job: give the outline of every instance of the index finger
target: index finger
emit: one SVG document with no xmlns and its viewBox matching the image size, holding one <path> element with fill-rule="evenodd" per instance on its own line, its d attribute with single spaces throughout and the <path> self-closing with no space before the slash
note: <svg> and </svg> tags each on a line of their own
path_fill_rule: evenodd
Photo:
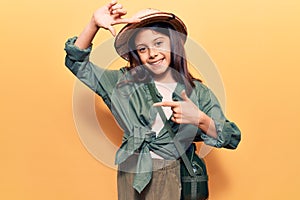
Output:
<svg viewBox="0 0 300 200">
<path fill-rule="evenodd" d="M 133 23 L 137 23 L 141 21 L 141 19 L 133 17 L 131 18 L 122 18 L 116 19 L 114 23 L 111 25 L 122 24 Z"/>
<path fill-rule="evenodd" d="M 178 102 L 164 101 L 166 102 L 162 102 L 154 103 L 153 106 L 155 107 L 160 106 L 169 107 L 173 107 L 178 106 Z"/>
</svg>

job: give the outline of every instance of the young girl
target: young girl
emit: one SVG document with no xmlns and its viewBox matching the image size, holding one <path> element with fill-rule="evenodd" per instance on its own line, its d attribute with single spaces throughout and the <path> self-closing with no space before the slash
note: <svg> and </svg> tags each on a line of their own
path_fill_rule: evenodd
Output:
<svg viewBox="0 0 300 200">
<path fill-rule="evenodd" d="M 161 118 L 157 113 L 156 107 L 161 106 L 170 123 L 173 131 L 176 135 L 174 139 L 187 149 L 193 141 L 203 141 L 207 144 L 215 147 L 236 148 L 240 140 L 240 131 L 234 123 L 226 119 L 215 96 L 201 81 L 194 78 L 188 71 L 184 48 L 187 32 L 185 25 L 178 17 L 173 14 L 150 9 L 140 11 L 133 18 L 121 18 L 126 14 L 126 10 L 115 0 L 95 11 L 92 18 L 79 37 L 70 38 L 66 43 L 66 66 L 83 82 L 95 92 L 100 95 L 124 131 L 122 144 L 116 155 L 116 162 L 119 166 L 118 171 L 118 199 L 123 200 L 137 200 L 142 199 L 151 200 L 173 200 L 180 199 L 181 186 L 180 177 L 180 156 L 174 144 L 167 131 Z M 92 47 L 92 41 L 99 29 L 105 29 L 116 35 L 113 25 L 125 23 L 126 25 L 117 35 L 115 39 L 115 47 L 118 54 L 130 63 L 130 67 L 123 67 L 118 70 L 107 70 L 99 68 L 89 61 L 89 57 Z M 156 96 L 162 101 L 154 104 L 148 88 L 149 84 L 155 87 Z"/>
</svg>

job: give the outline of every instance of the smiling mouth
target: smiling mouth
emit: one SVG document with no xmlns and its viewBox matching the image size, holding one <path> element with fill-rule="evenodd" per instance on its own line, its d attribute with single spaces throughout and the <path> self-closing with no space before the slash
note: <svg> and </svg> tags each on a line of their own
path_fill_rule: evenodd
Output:
<svg viewBox="0 0 300 200">
<path fill-rule="evenodd" d="M 151 62 L 149 62 L 150 65 L 157 66 L 161 64 L 163 62 L 164 58 L 158 60 L 157 61 Z"/>
</svg>

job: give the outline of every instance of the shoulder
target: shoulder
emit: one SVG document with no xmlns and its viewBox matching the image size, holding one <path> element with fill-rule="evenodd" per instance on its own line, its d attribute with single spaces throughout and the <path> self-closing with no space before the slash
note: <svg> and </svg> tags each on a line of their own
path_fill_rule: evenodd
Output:
<svg viewBox="0 0 300 200">
<path fill-rule="evenodd" d="M 194 80 L 193 82 L 195 85 L 194 91 L 195 89 L 197 93 L 209 92 L 210 89 L 203 83 L 198 80 Z"/>
<path fill-rule="evenodd" d="M 196 96 L 196 99 L 197 97 L 198 101 L 203 102 L 208 102 L 214 100 L 212 101 L 217 101 L 217 99 L 216 99 L 214 94 L 210 88 L 208 86 L 201 82 L 196 80 L 197 81 L 194 81 L 195 86 L 193 91 Z"/>
</svg>

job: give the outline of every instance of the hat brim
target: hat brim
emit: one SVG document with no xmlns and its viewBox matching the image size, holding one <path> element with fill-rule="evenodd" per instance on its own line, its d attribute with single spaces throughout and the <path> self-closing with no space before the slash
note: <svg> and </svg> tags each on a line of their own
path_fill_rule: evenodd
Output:
<svg viewBox="0 0 300 200">
<path fill-rule="evenodd" d="M 171 13 L 163 12 L 156 12 L 144 16 L 140 18 L 141 20 L 140 22 L 136 23 L 130 23 L 123 27 L 117 35 L 115 39 L 114 45 L 117 52 L 122 58 L 128 61 L 129 60 L 128 55 L 129 52 L 128 43 L 129 40 L 138 28 L 141 28 L 149 24 L 157 22 L 164 22 L 168 23 L 174 27 L 175 31 L 178 31 L 183 37 L 184 42 L 186 41 L 187 31 L 186 27 L 182 20 L 178 18 L 178 17 Z"/>
</svg>

